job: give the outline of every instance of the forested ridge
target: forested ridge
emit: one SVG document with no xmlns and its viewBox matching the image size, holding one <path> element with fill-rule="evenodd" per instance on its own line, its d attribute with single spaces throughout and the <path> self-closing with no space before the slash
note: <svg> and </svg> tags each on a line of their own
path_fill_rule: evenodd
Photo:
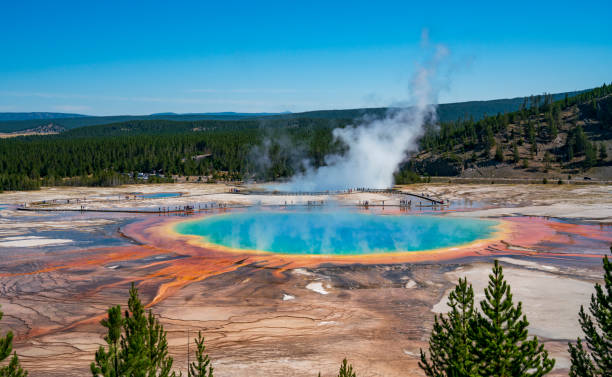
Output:
<svg viewBox="0 0 612 377">
<path fill-rule="evenodd" d="M 215 179 L 238 179 L 255 176 L 265 179 L 272 179 L 289 176 L 300 159 L 306 156 L 316 165 L 321 165 L 326 155 L 340 149 L 332 139 L 331 131 L 334 127 L 347 125 L 349 121 L 309 119 L 275 121 L 211 121 L 177 122 L 161 120 L 124 122 L 110 125 L 86 127 L 51 136 L 32 136 L 0 140 L 0 182 L 2 189 L 34 189 L 42 185 L 112 185 L 131 182 L 135 182 L 135 172 L 156 173 L 148 179 L 154 182 L 166 180 L 173 175 L 190 176 L 209 176 Z M 295 145 L 303 146 L 303 154 L 295 154 Z M 259 162 L 260 157 L 265 157 L 266 162 Z"/>
<path fill-rule="evenodd" d="M 360 123 L 360 119 L 313 117 L 297 118 L 290 114 L 284 117 L 238 120 L 198 120 L 194 121 L 150 120 L 137 120 L 77 128 L 55 135 L 17 137 L 0 140 L 0 189 L 9 190 L 35 189 L 43 185 L 114 185 L 138 181 L 138 173 L 151 174 L 147 182 L 171 181 L 173 176 L 188 176 L 201 181 L 251 179 L 270 180 L 288 177 L 304 167 L 305 162 L 313 166 L 323 166 L 327 154 L 342 153 L 345 146 L 333 139 L 332 129 Z M 478 120 L 470 117 L 428 126 L 428 131 L 421 141 L 421 152 L 410 164 L 406 164 L 396 178 L 399 184 L 416 177 L 412 170 L 422 174 L 437 174 L 431 169 L 440 159 L 456 170 L 484 164 L 515 162 L 518 166 L 544 164 L 546 169 L 556 164 L 585 168 L 608 162 L 606 141 L 610 139 L 612 112 L 612 87 L 605 84 L 599 88 L 557 100 L 551 94 L 522 99 L 519 111 L 488 116 Z"/>
<path fill-rule="evenodd" d="M 238 120 L 291 119 L 305 118 L 316 119 L 356 119 L 365 116 L 382 116 L 392 108 L 382 107 L 378 108 L 368 108 L 333 110 L 320 110 L 297 113 L 282 113 L 278 114 L 262 113 L 212 113 L 190 114 L 163 113 L 146 115 L 93 116 L 73 114 L 49 113 L 0 113 L 0 133 L 15 132 L 34 128 L 52 123 L 65 129 L 69 129 L 106 124 L 142 120 L 165 120 L 182 121 L 219 120 L 234 121 Z M 523 101 L 523 97 L 514 98 L 441 104 L 437 106 L 437 118 L 443 122 L 453 121 L 469 113 L 477 121 L 487 114 L 494 114 L 500 112 L 509 112 L 517 110 Z M 562 98 L 566 95 L 571 97 L 585 91 L 574 91 L 570 92 L 551 94 L 555 100 Z"/>
<path fill-rule="evenodd" d="M 556 173 L 584 171 L 596 166 L 606 166 L 610 164 L 609 154 L 612 138 L 612 84 L 604 86 L 574 96 L 556 100 L 550 95 L 533 96 L 525 99 L 518 111 L 489 116 L 477 121 L 471 118 L 466 118 L 451 122 L 444 122 L 429 129 L 421 140 L 421 150 L 403 169 L 431 175 L 458 175 L 466 169 L 476 169 L 504 165 L 522 174 L 527 172 Z"/>
</svg>

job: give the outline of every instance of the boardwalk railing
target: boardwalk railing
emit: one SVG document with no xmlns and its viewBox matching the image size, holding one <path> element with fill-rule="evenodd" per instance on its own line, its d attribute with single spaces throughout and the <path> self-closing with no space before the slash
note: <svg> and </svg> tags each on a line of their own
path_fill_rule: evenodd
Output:
<svg viewBox="0 0 612 377">
<path fill-rule="evenodd" d="M 284 191 L 276 190 L 272 191 L 260 190 L 236 190 L 230 191 L 230 193 L 248 195 L 266 195 L 289 196 L 311 196 L 334 195 L 360 193 L 384 193 L 394 195 L 404 195 L 416 197 L 433 203 L 443 205 L 444 201 L 421 195 L 396 189 L 385 189 L 363 188 L 358 188 L 356 189 L 335 190 L 317 191 Z"/>
<path fill-rule="evenodd" d="M 211 210 L 213 209 L 236 208 L 245 207 L 249 205 L 228 205 L 227 203 L 219 202 L 196 203 L 192 205 L 162 206 L 156 208 L 101 208 L 89 207 L 90 201 L 85 198 L 67 198 L 26 203 L 16 209 L 22 211 L 42 211 L 53 212 L 57 211 L 84 212 L 112 212 L 154 214 L 186 214 Z M 279 191 L 247 190 L 233 189 L 228 193 L 247 195 L 266 195 L 289 196 L 314 196 L 348 194 L 361 193 L 381 193 L 393 195 L 410 196 L 431 202 L 433 206 L 444 205 L 445 201 L 432 198 L 427 196 L 396 189 L 384 189 L 358 188 L 356 189 L 317 191 Z M 317 201 L 308 201 L 307 206 L 319 205 L 323 205 L 323 200 L 321 204 Z M 71 205 L 78 204 L 81 208 L 69 207 L 62 207 L 61 205 Z M 370 205 L 366 200 L 366 206 Z M 403 205 L 400 200 L 400 207 Z"/>
</svg>

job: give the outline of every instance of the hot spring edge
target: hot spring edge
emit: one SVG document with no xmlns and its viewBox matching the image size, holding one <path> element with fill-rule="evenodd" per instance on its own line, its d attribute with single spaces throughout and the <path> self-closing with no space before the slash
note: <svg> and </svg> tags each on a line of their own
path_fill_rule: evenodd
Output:
<svg viewBox="0 0 612 377">
<path fill-rule="evenodd" d="M 345 211 L 324 211 L 290 211 L 276 212 L 258 211 L 238 212 L 207 216 L 174 224 L 172 230 L 180 235 L 193 237 L 203 246 L 238 252 L 263 252 L 294 255 L 323 255 L 348 256 L 427 251 L 464 246 L 471 243 L 493 237 L 499 230 L 500 222 L 491 220 L 418 215 L 379 215 Z"/>
</svg>

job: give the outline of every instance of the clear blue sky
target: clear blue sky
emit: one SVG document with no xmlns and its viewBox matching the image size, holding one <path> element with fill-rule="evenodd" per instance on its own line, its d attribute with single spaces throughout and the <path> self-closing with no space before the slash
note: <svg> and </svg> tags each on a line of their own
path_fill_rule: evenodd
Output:
<svg viewBox="0 0 612 377">
<path fill-rule="evenodd" d="M 420 45 L 422 30 L 428 30 L 432 42 L 445 44 L 451 52 L 451 71 L 439 101 L 444 102 L 511 97 L 588 88 L 612 81 L 612 1 L 557 1 L 467 2 L 423 1 L 416 3 L 408 1 L 290 1 L 35 1 L 4 1 L 0 18 L 0 111 L 52 111 L 94 114 L 141 114 L 159 112 L 214 112 L 218 111 L 269 112 L 390 105 L 406 99 L 410 78 L 422 53 Z"/>
</svg>

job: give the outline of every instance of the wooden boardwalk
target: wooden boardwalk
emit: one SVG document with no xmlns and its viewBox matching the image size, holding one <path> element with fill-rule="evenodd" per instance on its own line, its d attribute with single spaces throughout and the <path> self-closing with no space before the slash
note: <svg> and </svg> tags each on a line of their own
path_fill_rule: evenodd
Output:
<svg viewBox="0 0 612 377">
<path fill-rule="evenodd" d="M 193 210 L 189 211 L 181 210 L 164 211 L 156 210 L 142 210 L 134 209 L 136 210 L 122 209 L 92 209 L 84 208 L 86 209 L 66 208 L 48 208 L 26 207 L 17 207 L 16 210 L 21 211 L 44 212 L 96 212 L 119 213 L 149 214 L 176 214 L 190 212 L 194 212 Z"/>
<path fill-rule="evenodd" d="M 57 206 L 63 204 L 82 204 L 88 202 L 84 199 L 63 199 L 61 200 L 42 201 L 31 203 L 26 206 L 20 206 L 15 209 L 21 211 L 44 212 L 79 212 L 118 213 L 141 214 L 172 215 L 186 215 L 229 208 L 243 208 L 256 206 L 269 207 L 293 207 L 302 206 L 306 207 L 323 206 L 325 202 L 317 200 L 305 203 L 287 204 L 273 204 L 263 205 L 259 204 L 243 205 L 228 205 L 225 203 L 217 203 L 213 204 L 209 203 L 204 207 L 200 206 L 177 206 L 153 208 L 149 209 L 105 208 L 88 208 L 84 205 L 80 208 L 63 208 Z M 430 202 L 433 207 L 446 205 L 444 201 L 410 192 L 394 189 L 382 189 L 361 188 L 357 189 L 318 191 L 280 191 L 244 190 L 234 189 L 228 193 L 243 195 L 264 195 L 287 196 L 317 196 L 340 195 L 347 195 L 359 193 L 380 193 L 392 195 L 411 196 L 426 201 Z M 366 205 L 361 203 L 356 206 L 374 207 L 379 206 L 385 207 L 384 200 L 382 204 L 371 204 L 366 201 Z M 387 204 L 388 207 L 394 207 L 399 205 Z M 399 207 L 407 207 L 400 202 Z"/>
<path fill-rule="evenodd" d="M 167 209 L 163 207 L 159 209 L 152 209 L 148 210 L 144 209 L 100 208 L 44 208 L 32 206 L 28 207 L 18 206 L 16 210 L 21 211 L 44 212 L 83 212 L 118 213 L 145 214 L 166 214 L 173 215 L 190 214 L 230 208 L 244 208 L 247 206 L 241 205 L 227 205 L 223 205 L 204 207 L 179 207 L 175 209 Z"/>
<path fill-rule="evenodd" d="M 288 196 L 314 196 L 335 195 L 359 193 L 384 193 L 394 195 L 401 195 L 412 196 L 439 205 L 444 205 L 445 201 L 409 192 L 396 189 L 374 189 L 364 188 L 362 189 L 340 190 L 316 191 L 282 191 L 274 190 L 276 191 L 254 190 L 241 190 L 231 191 L 232 194 L 253 195 L 265 195 Z"/>
</svg>

